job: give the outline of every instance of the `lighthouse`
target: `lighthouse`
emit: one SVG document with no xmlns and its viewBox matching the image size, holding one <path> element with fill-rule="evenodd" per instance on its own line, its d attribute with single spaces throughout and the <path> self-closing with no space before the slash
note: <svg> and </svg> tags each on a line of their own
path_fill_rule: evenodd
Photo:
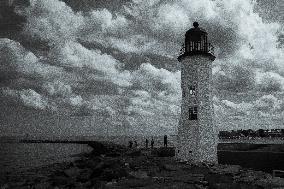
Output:
<svg viewBox="0 0 284 189">
<path fill-rule="evenodd" d="M 213 46 L 207 41 L 207 33 L 204 29 L 200 28 L 198 23 L 194 22 L 193 27 L 186 32 L 184 45 L 178 58 L 178 60 L 181 64 L 181 85 L 182 93 L 181 114 L 178 127 L 178 143 L 176 151 L 176 158 L 180 161 L 188 161 L 194 163 L 206 162 L 207 163 L 217 163 L 217 147 L 218 137 L 213 118 L 214 114 L 212 98 L 212 63 L 215 58 L 213 51 Z"/>
</svg>

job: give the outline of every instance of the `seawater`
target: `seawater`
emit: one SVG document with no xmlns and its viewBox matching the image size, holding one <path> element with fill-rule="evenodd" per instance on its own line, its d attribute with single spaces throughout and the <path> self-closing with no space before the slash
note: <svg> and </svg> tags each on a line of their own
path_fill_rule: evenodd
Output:
<svg viewBox="0 0 284 189">
<path fill-rule="evenodd" d="M 0 175 L 4 175 L 11 172 L 20 171 L 36 167 L 39 167 L 55 163 L 71 161 L 75 158 L 71 156 L 78 154 L 86 152 L 90 152 L 92 148 L 85 144 L 59 143 L 30 143 L 8 142 L 4 142 L 0 140 Z M 144 147 L 146 138 L 149 140 L 149 147 L 151 138 L 153 138 L 155 142 L 155 147 L 162 146 L 163 144 L 163 136 L 147 136 L 149 137 L 141 136 L 107 136 L 109 137 L 101 136 L 92 136 L 90 137 L 85 137 L 75 138 L 72 140 L 101 141 L 110 141 L 119 144 L 128 145 L 129 140 L 136 140 L 139 146 L 140 147 Z M 175 146 L 175 142 L 174 136 L 168 136 L 169 143 L 167 144 L 170 146 Z"/>
<path fill-rule="evenodd" d="M 52 143 L 0 143 L 0 175 L 4 176 L 10 173 L 27 170 L 32 168 L 39 167 L 55 163 L 58 163 L 67 161 L 71 161 L 75 158 L 74 154 L 75 155 L 82 153 L 89 152 L 93 149 L 87 145 L 83 144 L 74 144 Z"/>
</svg>

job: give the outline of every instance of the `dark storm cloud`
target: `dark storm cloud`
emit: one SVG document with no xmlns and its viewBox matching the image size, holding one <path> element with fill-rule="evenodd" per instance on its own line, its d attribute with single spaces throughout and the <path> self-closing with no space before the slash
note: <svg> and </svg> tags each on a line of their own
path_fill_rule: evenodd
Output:
<svg viewBox="0 0 284 189">
<path fill-rule="evenodd" d="M 117 11 L 122 7 L 124 3 L 129 2 L 131 1 L 129 0 L 115 0 L 117 1 L 109 0 L 83 0 L 79 1 L 75 0 L 64 0 L 64 2 L 74 10 L 76 11 L 80 11 L 87 12 L 96 9 L 100 9 L 105 8 L 113 12 Z"/>
<path fill-rule="evenodd" d="M 226 90 L 234 92 L 246 92 L 254 89 L 255 85 L 254 76 L 255 78 L 254 73 L 252 69 L 243 65 L 238 65 L 228 66 L 224 65 L 218 72 L 214 74 L 214 81 L 215 89 L 218 91 Z"/>
<path fill-rule="evenodd" d="M 281 0 L 257 0 L 257 4 L 256 9 L 260 14 L 262 18 L 263 18 L 267 21 L 281 22 L 284 23 L 284 2 Z"/>
</svg>

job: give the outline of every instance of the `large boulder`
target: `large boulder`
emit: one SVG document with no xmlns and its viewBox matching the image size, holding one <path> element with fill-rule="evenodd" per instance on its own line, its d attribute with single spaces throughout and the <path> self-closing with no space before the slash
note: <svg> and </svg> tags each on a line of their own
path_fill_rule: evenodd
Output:
<svg viewBox="0 0 284 189">
<path fill-rule="evenodd" d="M 77 176 L 76 181 L 83 183 L 87 183 L 91 178 L 93 171 L 90 169 L 87 168 L 82 170 L 81 171 L 80 175 Z"/>
<path fill-rule="evenodd" d="M 164 157 L 174 157 L 175 155 L 175 148 L 171 147 L 161 147 L 163 148 L 159 148 L 152 150 L 152 154 L 153 156 Z"/>
<path fill-rule="evenodd" d="M 146 188 L 147 186 L 151 186 L 153 185 L 153 181 L 151 179 L 147 178 L 148 179 L 130 179 L 122 180 L 118 183 L 118 187 L 119 186 L 123 188 L 139 188 L 137 187 Z"/>
<path fill-rule="evenodd" d="M 284 179 L 283 178 L 275 177 L 274 179 L 273 177 L 271 184 L 272 182 L 272 187 L 277 188 L 284 188 Z"/>
<path fill-rule="evenodd" d="M 235 175 L 239 174 L 241 170 L 241 166 L 237 165 L 224 165 L 218 164 L 220 165 L 215 165 L 210 168 L 210 172 L 213 173 L 218 174 L 222 174 Z"/>
<path fill-rule="evenodd" d="M 93 156 L 98 156 L 104 154 L 110 157 L 114 157 L 121 156 L 119 155 L 125 151 L 126 151 L 126 147 L 121 145 L 115 144 L 114 143 L 101 141 L 101 142 L 96 141 L 87 142 L 89 143 L 87 144 L 93 148 L 92 155 Z"/>
<path fill-rule="evenodd" d="M 162 168 L 167 171 L 177 171 L 179 168 L 178 169 L 177 165 L 171 164 L 165 164 L 161 166 L 163 167 Z"/>
<path fill-rule="evenodd" d="M 129 174 L 132 178 L 143 179 L 148 178 L 147 172 L 145 171 L 139 170 L 137 171 L 133 171 L 129 172 Z"/>
<path fill-rule="evenodd" d="M 89 168 L 93 169 L 97 167 L 101 162 L 102 164 L 103 159 L 102 161 L 102 158 L 98 157 L 93 157 L 84 161 L 85 165 L 85 168 Z"/>
<path fill-rule="evenodd" d="M 87 144 L 93 148 L 92 155 L 98 156 L 102 154 L 105 154 L 107 151 L 107 146 L 104 144 L 100 142 L 94 141 L 90 142 Z"/>
<path fill-rule="evenodd" d="M 34 188 L 39 189 L 49 189 L 53 188 L 49 182 L 41 182 L 36 184 L 35 183 Z"/>
<path fill-rule="evenodd" d="M 126 153 L 127 156 L 135 157 L 143 155 L 142 154 L 140 149 L 134 149 L 136 150 L 131 150 Z"/>
<path fill-rule="evenodd" d="M 67 177 L 62 175 L 61 176 L 59 175 L 55 175 L 57 176 L 53 176 L 53 179 L 52 177 L 51 182 L 54 187 L 57 186 L 70 186 L 70 187 L 74 185 L 74 179 L 71 179 Z"/>
<path fill-rule="evenodd" d="M 65 175 L 69 177 L 75 177 L 81 174 L 81 170 L 79 168 L 75 167 L 71 167 L 71 168 L 64 170 Z"/>
<path fill-rule="evenodd" d="M 104 169 L 101 175 L 102 180 L 109 181 L 115 180 L 125 177 L 129 176 L 128 175 L 128 174 L 126 170 L 126 169 L 122 168 L 118 168 L 110 169 L 112 168 L 108 168 Z"/>
<path fill-rule="evenodd" d="M 92 178 L 97 177 L 99 177 L 101 174 L 104 168 L 104 162 L 103 161 L 101 162 L 94 168 L 91 176 Z"/>
</svg>

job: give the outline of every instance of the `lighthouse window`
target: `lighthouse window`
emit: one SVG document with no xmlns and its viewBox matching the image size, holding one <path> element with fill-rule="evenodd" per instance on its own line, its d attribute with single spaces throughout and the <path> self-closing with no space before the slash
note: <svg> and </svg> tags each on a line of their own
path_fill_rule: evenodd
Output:
<svg viewBox="0 0 284 189">
<path fill-rule="evenodd" d="M 191 96 L 195 96 L 196 94 L 196 87 L 194 86 L 190 86 L 189 88 L 189 92 Z"/>
<path fill-rule="evenodd" d="M 197 106 L 193 106 L 195 107 L 189 107 L 189 120 L 197 120 Z"/>
</svg>

